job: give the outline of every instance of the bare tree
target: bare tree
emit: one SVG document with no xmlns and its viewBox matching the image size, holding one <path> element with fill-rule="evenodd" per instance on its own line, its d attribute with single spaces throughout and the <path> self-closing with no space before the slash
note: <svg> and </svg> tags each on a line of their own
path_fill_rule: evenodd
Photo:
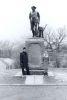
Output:
<svg viewBox="0 0 67 100">
<path fill-rule="evenodd" d="M 56 38 L 55 36 L 55 42 L 56 50 L 59 51 L 60 49 L 60 47 L 62 43 L 66 36 L 66 29 L 64 28 L 59 28 L 57 32 L 58 34 Z"/>
<path fill-rule="evenodd" d="M 59 51 L 60 49 L 60 47 L 62 43 L 66 36 L 66 29 L 64 28 L 60 28 L 56 31 L 58 32 L 54 32 L 48 29 L 48 30 L 44 32 L 44 41 L 48 43 L 47 44 L 50 48 L 51 50 L 55 50 Z"/>
<path fill-rule="evenodd" d="M 66 29 L 64 28 L 60 28 L 56 31 L 53 31 L 48 29 L 44 31 L 44 40 L 47 44 L 47 48 L 48 46 L 52 52 L 51 51 L 51 55 L 49 51 L 49 53 L 52 58 L 54 62 L 54 67 L 55 67 L 59 68 L 60 66 L 60 61 L 61 61 L 59 52 L 63 42 L 66 36 Z"/>
<path fill-rule="evenodd" d="M 14 45 L 13 43 L 10 43 L 10 41 L 0 41 L 0 57 L 10 57 L 11 58 L 12 53 L 12 49 Z"/>
</svg>

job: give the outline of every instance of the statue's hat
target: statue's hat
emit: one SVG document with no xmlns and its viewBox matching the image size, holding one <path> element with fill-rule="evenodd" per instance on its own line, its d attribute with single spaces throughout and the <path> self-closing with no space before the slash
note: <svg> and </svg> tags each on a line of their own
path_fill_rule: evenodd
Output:
<svg viewBox="0 0 67 100">
<path fill-rule="evenodd" d="M 23 49 L 26 49 L 26 47 L 23 47 Z"/>
<path fill-rule="evenodd" d="M 33 8 L 36 9 L 36 8 L 37 7 L 33 6 L 30 8 L 33 9 Z"/>
</svg>

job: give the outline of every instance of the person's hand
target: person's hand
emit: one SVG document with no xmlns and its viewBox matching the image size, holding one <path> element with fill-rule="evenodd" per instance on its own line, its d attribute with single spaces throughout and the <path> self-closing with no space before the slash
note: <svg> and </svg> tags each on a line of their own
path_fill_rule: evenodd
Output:
<svg viewBox="0 0 67 100">
<path fill-rule="evenodd" d="M 23 66 L 23 63 L 20 63 L 21 66 Z"/>
</svg>

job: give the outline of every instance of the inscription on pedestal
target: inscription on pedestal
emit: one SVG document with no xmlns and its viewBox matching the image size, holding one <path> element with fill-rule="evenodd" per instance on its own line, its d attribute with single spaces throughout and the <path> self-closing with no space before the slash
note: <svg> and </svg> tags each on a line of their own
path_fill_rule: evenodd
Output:
<svg viewBox="0 0 67 100">
<path fill-rule="evenodd" d="M 39 44 L 34 44 L 34 43 L 30 45 L 29 48 L 29 65 L 33 67 L 37 67 L 41 66 L 41 48 Z"/>
<path fill-rule="evenodd" d="M 26 46 L 28 54 L 29 60 L 29 67 L 34 68 L 42 68 L 42 56 L 44 52 L 44 40 L 42 39 L 28 39 L 26 42 Z"/>
</svg>

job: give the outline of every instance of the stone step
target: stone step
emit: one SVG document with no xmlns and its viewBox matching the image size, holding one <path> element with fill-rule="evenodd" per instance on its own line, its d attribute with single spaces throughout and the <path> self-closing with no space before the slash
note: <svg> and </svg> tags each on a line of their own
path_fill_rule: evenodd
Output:
<svg viewBox="0 0 67 100">
<path fill-rule="evenodd" d="M 30 74 L 33 75 L 48 75 L 48 72 L 43 70 L 30 70 Z M 19 71 L 19 72 L 14 75 L 16 76 L 22 76 L 22 71 Z M 25 70 L 25 72 L 26 72 L 26 71 Z"/>
<path fill-rule="evenodd" d="M 30 70 L 30 74 L 33 75 L 40 75 L 47 74 L 47 70 Z"/>
</svg>

